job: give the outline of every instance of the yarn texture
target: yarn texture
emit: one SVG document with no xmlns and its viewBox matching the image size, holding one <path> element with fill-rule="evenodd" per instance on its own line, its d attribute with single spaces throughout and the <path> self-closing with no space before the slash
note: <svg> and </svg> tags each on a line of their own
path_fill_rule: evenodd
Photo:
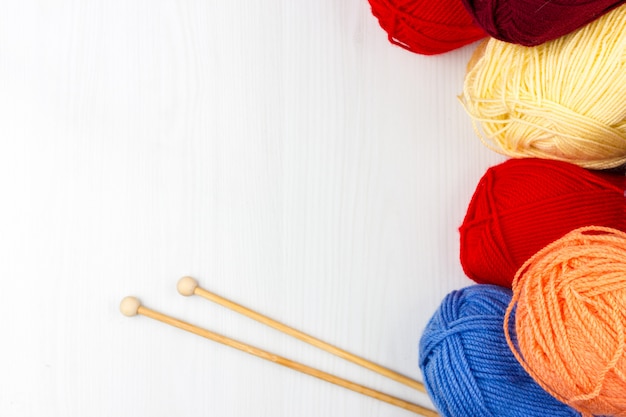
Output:
<svg viewBox="0 0 626 417">
<path fill-rule="evenodd" d="M 369 0 L 372 13 L 378 20 L 379 24 L 387 34 L 390 42 L 414 53 L 425 55 L 433 55 L 448 52 L 466 45 L 485 37 L 486 33 L 477 25 L 459 0 L 440 0 L 436 1 L 416 0 Z"/>
<path fill-rule="evenodd" d="M 626 58 L 626 5 L 622 5 L 572 33 L 534 47 L 516 45 L 491 38 L 487 43 L 481 56 L 473 59 L 474 64 L 466 73 L 461 101 L 471 118 L 477 133 L 485 145 L 498 152 L 513 157 L 536 157 L 570 162 L 586 168 L 597 169 L 613 168 L 626 163 Z"/>
<path fill-rule="evenodd" d="M 604 226 L 626 231 L 626 200 L 624 193 L 626 186 L 626 177 L 622 174 L 591 171 L 566 162 L 533 158 L 509 159 L 489 168 L 480 180 L 470 202 L 460 230 L 460 262 L 467 276 L 478 283 L 487 283 L 511 287 L 515 274 L 525 261 L 545 246 L 575 229 L 585 226 Z"/>
<path fill-rule="evenodd" d="M 470 14 L 483 29 L 494 38 L 507 42 L 528 46 L 534 46 L 561 37 L 574 31 L 606 13 L 624 2 L 624 0 L 570 0 L 566 2 L 539 0 L 461 0 Z"/>
<path fill-rule="evenodd" d="M 444 417 L 566 417 L 579 416 L 579 413 L 552 397 L 533 380 L 517 361 L 508 347 L 503 330 L 504 314 L 513 294 L 509 289 L 491 285 L 474 285 L 448 294 L 427 325 L 419 344 L 419 363 L 428 393 L 440 413 Z"/>
<path fill-rule="evenodd" d="M 520 362 L 538 383 L 559 400 L 582 412 L 584 416 L 600 415 L 626 417 L 626 233 L 610 228 L 588 227 L 574 230 L 541 250 L 526 262 L 516 276 L 513 286 L 513 299 L 507 310 L 504 328 L 509 345 Z M 514 311 L 514 334 L 509 325 Z"/>
</svg>

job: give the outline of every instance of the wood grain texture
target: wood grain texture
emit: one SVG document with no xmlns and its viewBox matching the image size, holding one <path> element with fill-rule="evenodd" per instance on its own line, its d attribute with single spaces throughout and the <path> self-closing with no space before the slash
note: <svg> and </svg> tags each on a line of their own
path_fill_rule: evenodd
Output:
<svg viewBox="0 0 626 417">
<path fill-rule="evenodd" d="M 416 347 L 425 324 L 447 291 L 470 284 L 458 262 L 458 228 L 475 185 L 487 167 L 503 159 L 481 146 L 456 98 L 472 46 L 437 57 L 418 57 L 390 44 L 364 1 L 136 1 L 21 1 L 0 5 L 0 274 L 0 314 L 11 319 L 0 322 L 0 415 L 16 417 L 149 416 L 407 416 L 411 413 L 148 321 L 127 320 L 116 309 L 123 295 L 137 295 L 150 305 L 229 336 L 404 399 L 430 406 L 427 397 L 223 309 L 178 295 L 174 286 L 182 275 L 192 275 L 216 292 L 344 349 L 420 380 Z"/>
</svg>

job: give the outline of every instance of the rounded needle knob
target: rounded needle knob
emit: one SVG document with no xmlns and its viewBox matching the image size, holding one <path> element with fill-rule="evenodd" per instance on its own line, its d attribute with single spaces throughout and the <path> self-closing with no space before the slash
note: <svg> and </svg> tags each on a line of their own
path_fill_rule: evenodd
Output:
<svg viewBox="0 0 626 417">
<path fill-rule="evenodd" d="M 130 317 L 134 316 L 138 314 L 139 307 L 141 306 L 141 302 L 136 297 L 128 296 L 121 301 L 120 306 L 120 310 L 123 315 Z"/>
<path fill-rule="evenodd" d="M 177 289 L 180 294 L 185 296 L 189 296 L 194 295 L 195 290 L 198 286 L 198 282 L 194 278 L 186 276 L 179 280 L 177 285 Z"/>
</svg>

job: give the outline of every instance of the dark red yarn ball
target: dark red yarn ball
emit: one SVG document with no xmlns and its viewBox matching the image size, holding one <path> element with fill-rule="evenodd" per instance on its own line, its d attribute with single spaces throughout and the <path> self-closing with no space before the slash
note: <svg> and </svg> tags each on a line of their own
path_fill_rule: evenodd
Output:
<svg viewBox="0 0 626 417">
<path fill-rule="evenodd" d="M 552 160 L 527 158 L 529 159 L 512 159 L 488 169 L 479 182 L 468 208 L 464 221 L 460 228 L 460 252 L 461 264 L 467 276 L 478 283 L 485 283 L 511 287 L 514 276 L 524 262 L 543 247 L 576 228 L 591 225 L 609 227 L 626 231 L 626 177 L 622 174 L 586 170 L 570 163 Z"/>
<path fill-rule="evenodd" d="M 459 0 L 369 0 L 371 7 L 372 13 L 378 20 L 381 27 L 387 32 L 389 41 L 394 44 L 417 54 L 428 55 L 440 54 L 456 49 L 485 37 L 486 33 L 477 25 Z"/>
<path fill-rule="evenodd" d="M 493 37 L 506 42 L 527 46 L 534 46 L 560 37 L 578 29 L 625 2 L 625 0 L 480 0 L 461 0 L 469 13 L 482 28 Z"/>
</svg>

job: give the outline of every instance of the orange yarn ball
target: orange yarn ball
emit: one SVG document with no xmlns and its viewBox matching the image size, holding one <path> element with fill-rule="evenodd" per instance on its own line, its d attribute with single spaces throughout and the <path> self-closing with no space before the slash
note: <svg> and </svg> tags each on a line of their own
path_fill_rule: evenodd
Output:
<svg viewBox="0 0 626 417">
<path fill-rule="evenodd" d="M 527 371 L 542 387 L 556 398 L 581 412 L 585 416 L 599 415 L 626 416 L 626 233 L 610 228 L 591 226 L 577 229 L 543 248 L 527 261 L 517 273 L 513 285 L 513 298 L 505 317 L 504 329 L 510 346 L 517 358 Z M 514 334 L 509 322 L 514 316 Z"/>
</svg>

